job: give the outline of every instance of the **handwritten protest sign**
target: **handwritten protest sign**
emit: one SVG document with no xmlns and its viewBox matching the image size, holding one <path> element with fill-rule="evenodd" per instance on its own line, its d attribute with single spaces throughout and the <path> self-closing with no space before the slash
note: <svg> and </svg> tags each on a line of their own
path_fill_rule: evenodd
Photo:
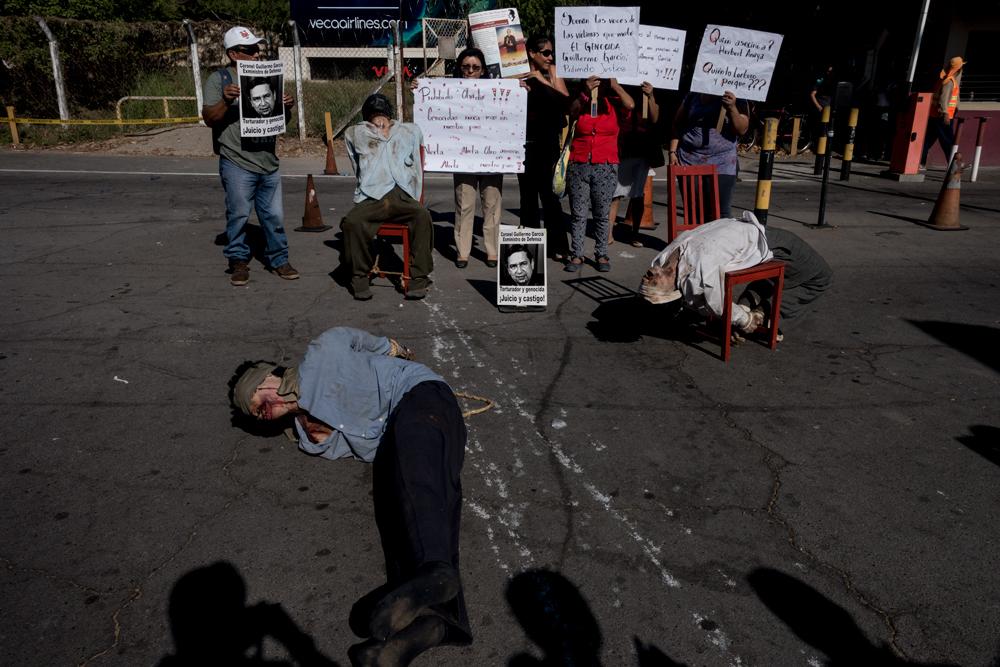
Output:
<svg viewBox="0 0 1000 667">
<path fill-rule="evenodd" d="M 651 83 L 654 88 L 675 90 L 679 88 L 681 66 L 686 35 L 685 31 L 665 27 L 640 25 L 637 30 L 638 54 L 638 76 L 618 76 L 618 82 L 624 84 L 639 85 L 645 82 Z"/>
<path fill-rule="evenodd" d="M 237 64 L 240 92 L 239 104 L 241 121 L 240 125 L 241 137 L 268 137 L 285 133 L 285 117 L 283 101 L 283 63 L 279 61 L 247 61 L 239 60 Z"/>
<path fill-rule="evenodd" d="M 517 80 L 495 80 L 448 78 L 420 79 L 414 94 L 414 119 L 424 134 L 425 170 L 431 172 L 488 173 L 520 173 L 524 171 L 524 153 L 527 100 L 527 92 Z"/>
<path fill-rule="evenodd" d="M 765 102 L 783 37 L 778 34 L 718 25 L 707 25 L 695 66 L 690 91 L 719 95 L 730 89 L 739 98 Z"/>
<path fill-rule="evenodd" d="M 526 74 L 531 71 L 517 9 L 509 8 L 474 13 L 469 15 L 470 32 L 472 37 L 473 44 L 483 52 L 487 65 L 494 77 L 510 77 Z"/>
<path fill-rule="evenodd" d="M 499 238 L 500 246 L 497 280 L 497 306 L 533 307 L 543 307 L 547 305 L 546 238 L 544 229 L 518 227 L 507 225 L 501 225 Z"/>
<path fill-rule="evenodd" d="M 637 34 L 639 26 L 639 7 L 607 7 L 581 6 L 577 7 L 557 7 L 555 11 L 556 37 L 556 72 L 558 76 L 569 78 L 585 78 L 594 75 L 604 78 L 636 77 L 638 70 L 638 51 Z"/>
</svg>

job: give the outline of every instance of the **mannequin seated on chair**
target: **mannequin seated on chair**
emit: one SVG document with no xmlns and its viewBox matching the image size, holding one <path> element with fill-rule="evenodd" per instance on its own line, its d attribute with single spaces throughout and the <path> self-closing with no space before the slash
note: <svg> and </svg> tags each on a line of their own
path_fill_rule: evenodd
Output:
<svg viewBox="0 0 1000 667">
<path fill-rule="evenodd" d="M 403 223 L 409 227 L 409 286 L 405 293 L 407 299 L 423 299 L 430 284 L 429 275 L 433 269 L 432 246 L 433 227 L 430 212 L 419 202 L 422 186 L 422 170 L 420 149 L 423 138 L 420 128 L 412 123 L 403 123 L 392 120 L 393 110 L 387 98 L 379 93 L 368 97 L 362 108 L 363 122 L 350 127 L 344 134 L 349 158 L 357 176 L 353 207 L 341 221 L 344 245 L 341 261 L 351 279 L 351 289 L 355 299 L 368 300 L 373 296 L 369 286 L 369 273 L 373 265 L 371 243 L 383 223 Z"/>
<path fill-rule="evenodd" d="M 791 232 L 772 227 L 765 229 L 751 212 L 746 211 L 741 219 L 722 218 L 681 234 L 654 259 L 642 279 L 639 291 L 647 301 L 657 304 L 683 299 L 685 305 L 708 315 L 719 317 L 723 314 L 724 276 L 725 272 L 748 268 L 772 259 L 786 262 L 783 295 L 780 306 L 781 323 L 787 327 L 793 325 L 805 314 L 808 305 L 820 296 L 831 285 L 832 271 L 823 258 L 808 244 Z M 769 280 L 752 282 L 732 307 L 732 324 L 743 333 L 751 333 L 764 323 L 773 287 Z"/>
</svg>

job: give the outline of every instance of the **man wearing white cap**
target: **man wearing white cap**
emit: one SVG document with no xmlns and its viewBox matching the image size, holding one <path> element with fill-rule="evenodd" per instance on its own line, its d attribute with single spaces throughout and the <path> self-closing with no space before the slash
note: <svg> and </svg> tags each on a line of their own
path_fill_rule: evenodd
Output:
<svg viewBox="0 0 1000 667">
<path fill-rule="evenodd" d="M 224 48 L 230 61 L 228 67 L 212 72 L 204 86 L 202 118 L 213 131 L 213 148 L 220 157 L 219 168 L 226 204 L 226 244 L 223 255 L 229 260 L 230 281 L 233 286 L 245 285 L 249 280 L 249 265 L 251 250 L 246 241 L 246 224 L 253 207 L 263 231 L 265 243 L 265 257 L 269 270 L 285 280 L 296 280 L 300 275 L 288 261 L 288 241 L 283 225 L 282 187 L 278 159 L 275 152 L 276 137 L 241 137 L 239 106 L 240 89 L 237 76 L 236 60 L 258 60 L 262 38 L 255 36 L 248 28 L 237 26 L 227 31 L 224 37 Z M 287 122 L 291 116 L 291 108 L 295 102 L 293 96 L 283 95 L 283 103 Z"/>
</svg>

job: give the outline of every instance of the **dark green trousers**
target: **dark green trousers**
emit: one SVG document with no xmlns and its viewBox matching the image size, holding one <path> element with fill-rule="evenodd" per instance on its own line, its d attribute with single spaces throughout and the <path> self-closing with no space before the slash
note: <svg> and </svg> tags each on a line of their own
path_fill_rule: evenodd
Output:
<svg viewBox="0 0 1000 667">
<path fill-rule="evenodd" d="M 387 222 L 407 224 L 409 229 L 411 289 L 425 288 L 430 284 L 429 275 L 433 269 L 432 249 L 433 245 L 433 225 L 429 211 L 417 201 L 397 186 L 379 200 L 367 199 L 355 205 L 341 221 L 344 246 L 342 261 L 351 276 L 352 288 L 356 293 L 366 291 L 369 283 L 368 274 L 373 265 L 372 244 L 380 225 Z"/>
</svg>

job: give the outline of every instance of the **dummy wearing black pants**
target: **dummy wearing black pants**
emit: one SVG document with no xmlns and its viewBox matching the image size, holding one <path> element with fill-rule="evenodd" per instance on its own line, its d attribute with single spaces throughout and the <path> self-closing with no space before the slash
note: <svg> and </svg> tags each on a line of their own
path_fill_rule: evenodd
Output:
<svg viewBox="0 0 1000 667">
<path fill-rule="evenodd" d="M 238 370 L 232 385 L 231 401 L 242 413 L 268 422 L 287 418 L 293 425 L 301 450 L 322 458 L 355 458 L 373 463 L 373 504 L 386 564 L 386 582 L 363 597 L 354 606 L 350 616 L 351 630 L 366 640 L 350 648 L 349 656 L 353 665 L 405 665 L 425 650 L 443 644 L 469 644 L 472 639 L 459 576 L 459 537 L 462 500 L 460 476 L 467 436 L 463 417 L 450 387 L 432 370 L 412 360 L 412 353 L 394 340 L 345 327 L 330 329 L 311 342 L 301 365 L 286 369 L 271 362 L 249 362 Z"/>
</svg>

